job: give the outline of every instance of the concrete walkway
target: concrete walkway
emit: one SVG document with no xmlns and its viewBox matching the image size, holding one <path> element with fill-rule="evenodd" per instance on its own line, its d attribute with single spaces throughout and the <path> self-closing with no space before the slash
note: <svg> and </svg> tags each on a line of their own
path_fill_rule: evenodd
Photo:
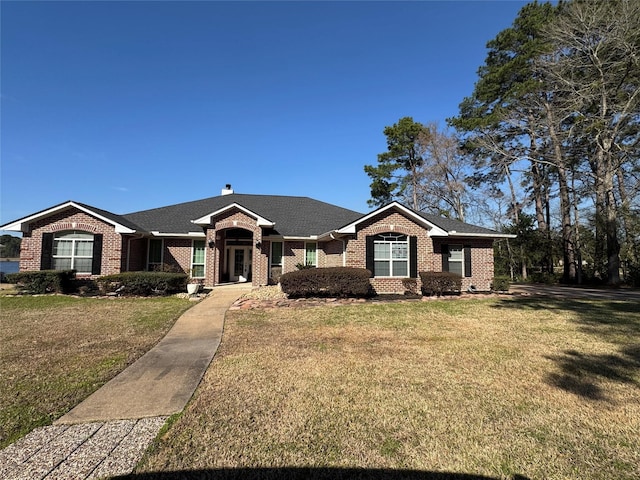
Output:
<svg viewBox="0 0 640 480">
<path fill-rule="evenodd" d="M 130 473 L 169 416 L 182 411 L 198 386 L 221 341 L 225 314 L 232 303 L 252 287 L 246 284 L 215 287 L 213 293 L 184 313 L 161 341 L 142 357 L 52 425 L 37 429 L 0 452 L 0 478 L 33 480 L 38 479 L 74 479 L 99 478 Z"/>
</svg>

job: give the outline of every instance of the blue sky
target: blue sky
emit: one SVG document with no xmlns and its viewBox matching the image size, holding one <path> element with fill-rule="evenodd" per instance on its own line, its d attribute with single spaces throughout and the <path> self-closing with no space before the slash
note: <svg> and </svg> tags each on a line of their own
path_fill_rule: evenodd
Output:
<svg viewBox="0 0 640 480">
<path fill-rule="evenodd" d="M 383 129 L 407 115 L 422 123 L 441 122 L 458 113 L 458 104 L 473 91 L 477 70 L 485 61 L 486 43 L 511 24 L 526 1 L 454 1 L 407 2 L 1 2 L 1 121 L 0 220 L 3 224 L 70 199 L 120 214 L 218 195 L 228 182 L 237 193 L 276 194 L 308 196 L 359 211 L 368 212 L 369 181 L 362 166 L 376 163 L 377 154 L 387 150 Z"/>
</svg>

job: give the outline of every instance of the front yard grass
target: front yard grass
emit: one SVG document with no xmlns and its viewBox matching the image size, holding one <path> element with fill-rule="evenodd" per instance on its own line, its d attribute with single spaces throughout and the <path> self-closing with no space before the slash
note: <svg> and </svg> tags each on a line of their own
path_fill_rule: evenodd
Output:
<svg viewBox="0 0 640 480">
<path fill-rule="evenodd" d="M 87 298 L 47 295 L 41 296 L 0 297 L 0 448 L 5 447 L 37 426 L 47 425 L 64 414 L 147 351 L 160 340 L 181 314 L 192 305 L 188 300 L 174 298 L 124 299 Z"/>
<path fill-rule="evenodd" d="M 564 479 L 569 478 L 610 479 L 640 478 L 640 305 L 635 303 L 509 297 L 504 299 L 377 304 L 311 308 L 233 311 L 228 313 L 222 345 L 191 403 L 163 434 L 138 469 L 138 473 L 201 470 L 215 476 L 215 472 L 272 473 L 271 479 L 287 473 L 286 467 L 312 467 L 323 473 L 332 468 L 388 469 L 482 475 L 498 478 Z"/>
</svg>

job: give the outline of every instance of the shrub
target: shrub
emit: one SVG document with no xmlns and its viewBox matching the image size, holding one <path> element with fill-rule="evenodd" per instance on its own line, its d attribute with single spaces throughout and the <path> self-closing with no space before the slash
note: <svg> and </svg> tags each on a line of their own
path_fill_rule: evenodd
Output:
<svg viewBox="0 0 640 480">
<path fill-rule="evenodd" d="M 462 281 L 461 275 L 449 272 L 421 272 L 419 273 L 422 284 L 422 294 L 428 296 L 434 295 L 440 296 L 444 293 L 459 293 L 461 289 Z"/>
<path fill-rule="evenodd" d="M 528 275 L 527 282 L 536 283 L 540 283 L 550 285 L 558 284 L 563 275 L 559 274 L 543 272 L 533 272 Z"/>
<path fill-rule="evenodd" d="M 316 268 L 314 265 L 310 264 L 297 263 L 295 267 L 299 270 L 310 269 Z"/>
<path fill-rule="evenodd" d="M 111 293 L 115 292 L 124 296 L 140 296 L 163 295 L 169 294 L 185 290 L 188 277 L 186 274 L 179 273 L 157 272 L 124 272 L 124 273 L 109 275 L 98 278 L 96 281 L 102 293 Z"/>
<path fill-rule="evenodd" d="M 291 297 L 366 297 L 372 295 L 372 290 L 369 280 L 371 272 L 365 269 L 345 267 L 331 267 L 327 268 L 317 268 L 297 270 L 283 274 L 280 278 L 282 290 Z"/>
<path fill-rule="evenodd" d="M 633 287 L 640 287 L 640 264 L 633 264 L 629 266 L 626 280 L 629 285 Z"/>
<path fill-rule="evenodd" d="M 9 274 L 7 276 L 7 281 L 17 285 L 19 289 L 35 294 L 54 293 L 68 293 L 73 291 L 72 281 L 75 277 L 75 270 L 44 270 L 40 271 L 26 271 Z"/>
<path fill-rule="evenodd" d="M 417 295 L 418 291 L 417 280 L 417 278 L 404 278 L 406 279 L 402 279 L 402 284 L 405 291 L 404 292 L 405 295 Z"/>
<path fill-rule="evenodd" d="M 510 285 L 510 278 L 507 276 L 497 276 L 492 279 L 491 290 L 494 291 L 509 291 Z"/>
</svg>

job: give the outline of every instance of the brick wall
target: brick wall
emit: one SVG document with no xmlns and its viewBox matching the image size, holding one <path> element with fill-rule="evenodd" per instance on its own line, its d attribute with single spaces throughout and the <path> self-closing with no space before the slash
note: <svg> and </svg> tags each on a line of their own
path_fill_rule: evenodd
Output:
<svg viewBox="0 0 640 480">
<path fill-rule="evenodd" d="M 344 245 L 342 240 L 331 240 L 331 241 L 319 243 L 319 248 L 321 248 L 323 255 L 323 266 L 328 267 L 340 267 L 344 266 L 344 256 L 343 251 Z"/>
<path fill-rule="evenodd" d="M 268 284 L 268 242 L 262 242 L 262 228 L 257 225 L 256 219 L 236 208 L 227 211 L 212 219 L 212 228 L 208 228 L 206 233 L 207 243 L 211 240 L 215 240 L 215 249 L 206 248 L 206 277 L 205 282 L 208 286 L 220 283 L 222 279 L 222 272 L 225 250 L 224 234 L 225 230 L 236 228 L 244 229 L 252 232 L 252 286 L 259 286 Z M 260 248 L 255 247 L 257 241 L 261 244 Z"/>
<path fill-rule="evenodd" d="M 30 224 L 30 232 L 24 233 L 21 245 L 20 266 L 20 271 L 35 270 L 40 270 L 41 262 L 42 237 L 43 233 L 56 233 L 71 230 L 81 231 L 93 234 L 103 234 L 103 244 L 101 270 L 101 275 L 120 273 L 124 267 L 123 263 L 126 258 L 126 248 L 123 244 L 123 236 L 115 232 L 114 227 L 74 207 L 69 207 L 46 218 L 35 221 Z"/>
<path fill-rule="evenodd" d="M 188 276 L 190 274 L 192 255 L 192 249 L 193 243 L 192 239 L 166 238 L 168 239 L 164 239 L 163 263 L 187 274 Z"/>
<path fill-rule="evenodd" d="M 296 265 L 300 263 L 303 264 L 305 261 L 305 241 L 285 241 L 283 248 L 284 252 L 283 259 L 283 273 L 285 273 L 297 270 Z"/>
<path fill-rule="evenodd" d="M 471 246 L 471 255 L 472 277 L 463 277 L 462 287 L 462 291 L 466 291 L 470 285 L 474 285 L 478 291 L 490 291 L 492 281 L 494 274 L 494 264 L 493 239 L 443 238 L 434 238 L 434 254 L 431 271 L 442 271 L 442 244 L 448 244 L 467 245 Z"/>
<path fill-rule="evenodd" d="M 123 267 L 123 271 L 141 271 L 146 269 L 147 255 L 147 247 L 148 241 L 146 238 L 128 237 L 125 239 L 125 243 L 129 245 L 129 250 L 128 269 L 126 264 L 127 260 L 124 257 L 125 266 Z"/>
<path fill-rule="evenodd" d="M 454 239 L 450 238 L 442 239 L 429 237 L 426 230 L 411 219 L 398 212 L 391 212 L 387 211 L 380 214 L 359 225 L 355 237 L 348 240 L 347 247 L 347 266 L 359 268 L 366 268 L 366 236 L 389 232 L 399 233 L 417 237 L 417 262 L 418 272 L 425 271 L 442 271 L 442 265 L 441 244 L 459 244 L 471 246 L 472 276 L 463 278 L 462 288 L 464 292 L 472 284 L 479 290 L 484 291 L 489 290 L 493 276 L 493 239 Z M 377 277 L 370 280 L 377 293 L 403 293 L 405 289 L 400 278 L 385 278 Z"/>
<path fill-rule="evenodd" d="M 432 269 L 433 244 L 425 229 L 401 213 L 385 211 L 375 216 L 359 225 L 355 238 L 350 239 L 347 244 L 347 266 L 358 268 L 366 268 L 366 237 L 383 233 L 392 232 L 417 237 L 417 263 L 418 271 L 426 271 Z M 404 288 L 401 278 L 390 278 L 375 277 L 370 280 L 377 293 L 404 293 Z"/>
</svg>

